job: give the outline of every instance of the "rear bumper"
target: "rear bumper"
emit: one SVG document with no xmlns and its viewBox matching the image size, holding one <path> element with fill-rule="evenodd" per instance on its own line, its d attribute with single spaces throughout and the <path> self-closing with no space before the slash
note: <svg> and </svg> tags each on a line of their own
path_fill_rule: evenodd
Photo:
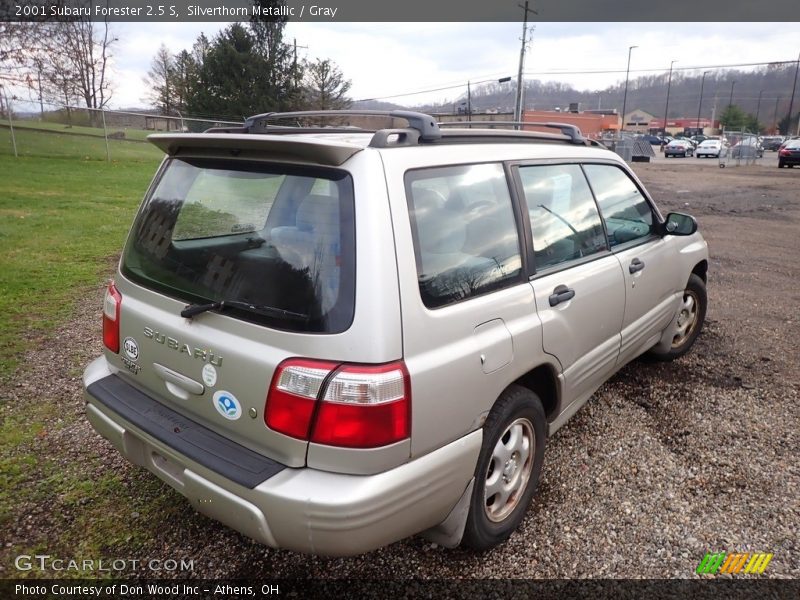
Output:
<svg viewBox="0 0 800 600">
<path fill-rule="evenodd" d="M 102 395 L 95 384 L 114 376 L 114 393 L 135 404 L 141 401 L 142 393 L 112 374 L 102 356 L 89 365 L 84 374 L 86 414 L 93 427 L 133 463 L 146 468 L 186 497 L 195 509 L 268 546 L 324 555 L 348 555 L 366 552 L 433 527 L 445 520 L 462 495 L 472 478 L 480 449 L 482 434 L 479 430 L 426 455 L 391 470 L 367 476 L 341 474 L 306 468 L 288 468 L 229 441 L 224 442 L 225 463 L 248 464 L 248 472 L 261 472 L 264 479 L 257 483 L 251 475 L 238 475 L 168 439 L 133 413 L 122 414 L 97 397 Z M 145 410 L 150 421 L 161 422 L 167 427 L 196 427 L 192 437 L 206 445 L 198 436 L 216 434 L 160 405 L 157 410 Z M 175 414 L 182 423 L 176 426 Z"/>
</svg>

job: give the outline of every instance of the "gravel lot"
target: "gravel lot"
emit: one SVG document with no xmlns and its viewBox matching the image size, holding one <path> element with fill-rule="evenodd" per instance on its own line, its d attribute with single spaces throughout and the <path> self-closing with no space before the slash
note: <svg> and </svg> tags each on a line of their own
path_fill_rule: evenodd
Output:
<svg viewBox="0 0 800 600">
<path fill-rule="evenodd" d="M 800 228 L 799 171 L 775 168 L 768 152 L 764 166 L 719 169 L 715 160 L 671 159 L 633 165 L 663 211 L 680 210 L 696 215 L 710 248 L 708 324 L 691 354 L 669 365 L 635 361 L 602 387 L 587 405 L 548 442 L 540 490 L 520 530 L 504 546 L 482 555 L 441 549 L 420 538 L 411 538 L 365 556 L 345 559 L 320 558 L 267 549 L 194 512 L 179 495 L 147 473 L 127 464 L 81 417 L 60 428 L 57 421 L 82 414 L 79 367 L 100 352 L 99 315 L 102 291 L 99 286 L 76 307 L 74 318 L 29 355 L 22 372 L 2 395 L 11 401 L 0 407 L 4 418 L 35 403 L 41 395 L 57 400 L 59 410 L 35 443 L 35 450 L 65 464 L 90 463 L 99 454 L 104 464 L 122 474 L 124 489 L 114 501 L 118 510 L 149 531 L 148 539 L 108 546 L 107 557 L 194 559 L 194 571 L 174 577 L 459 578 L 691 577 L 707 551 L 771 552 L 775 555 L 765 574 L 774 577 L 800 577 L 800 472 L 798 428 L 800 369 L 796 340 L 800 338 Z M 39 501 L 21 503 L 4 533 L 0 576 L 14 576 L 13 556 L 22 546 L 69 558 L 74 549 L 59 546 L 62 526 L 76 526 L 80 506 L 62 506 L 59 498 L 47 496 L 46 483 Z M 169 516 L 144 514 L 140 506 L 155 493 L 172 505 Z M 26 485 L 37 486 L 35 470 Z"/>
</svg>

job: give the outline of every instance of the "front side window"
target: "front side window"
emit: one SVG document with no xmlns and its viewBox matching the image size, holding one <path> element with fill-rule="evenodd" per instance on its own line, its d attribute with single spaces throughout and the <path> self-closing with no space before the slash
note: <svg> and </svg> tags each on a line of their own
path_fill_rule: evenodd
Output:
<svg viewBox="0 0 800 600">
<path fill-rule="evenodd" d="M 498 289 L 520 279 L 522 268 L 519 239 L 504 168 L 498 164 L 483 164 L 412 171 L 406 175 L 406 189 L 415 247 L 419 287 L 423 303 L 430 308 L 436 308 Z"/>
<path fill-rule="evenodd" d="M 537 271 L 588 256 L 607 249 L 604 230 L 592 195 L 580 166 L 576 165 L 538 165 L 519 167 L 519 173 L 530 218 L 535 256 L 535 264 Z"/>
<path fill-rule="evenodd" d="M 614 246 L 649 236 L 655 231 L 653 213 L 647 201 L 631 178 L 616 166 L 594 164 L 583 166 L 606 224 L 609 246 Z"/>
<path fill-rule="evenodd" d="M 293 331 L 332 333 L 344 331 L 352 322 L 354 307 L 355 241 L 351 176 L 342 172 L 232 161 L 173 159 L 168 162 L 156 186 L 137 217 L 123 255 L 123 273 L 137 283 L 190 303 L 230 302 L 225 314 L 268 326 Z"/>
</svg>

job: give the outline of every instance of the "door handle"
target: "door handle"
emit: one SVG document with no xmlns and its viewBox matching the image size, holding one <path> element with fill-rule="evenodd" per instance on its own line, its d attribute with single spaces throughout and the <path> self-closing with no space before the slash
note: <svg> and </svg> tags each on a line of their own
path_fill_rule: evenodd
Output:
<svg viewBox="0 0 800 600">
<path fill-rule="evenodd" d="M 571 299 L 575 296 L 575 291 L 572 289 L 564 285 L 559 285 L 554 289 L 553 294 L 549 296 L 549 303 L 552 308 L 560 303 L 565 302 Z"/>
<path fill-rule="evenodd" d="M 631 262 L 629 266 L 629 272 L 632 274 L 642 270 L 645 268 L 645 263 L 638 258 L 634 258 Z"/>
</svg>

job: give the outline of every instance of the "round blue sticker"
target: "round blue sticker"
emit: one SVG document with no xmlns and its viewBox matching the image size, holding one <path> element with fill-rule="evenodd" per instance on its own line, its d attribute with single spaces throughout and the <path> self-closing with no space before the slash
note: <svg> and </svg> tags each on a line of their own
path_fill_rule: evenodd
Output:
<svg viewBox="0 0 800 600">
<path fill-rule="evenodd" d="M 232 393 L 222 390 L 213 393 L 213 403 L 216 410 L 225 418 L 231 420 L 236 420 L 241 417 L 242 411 L 240 403 Z"/>
</svg>

